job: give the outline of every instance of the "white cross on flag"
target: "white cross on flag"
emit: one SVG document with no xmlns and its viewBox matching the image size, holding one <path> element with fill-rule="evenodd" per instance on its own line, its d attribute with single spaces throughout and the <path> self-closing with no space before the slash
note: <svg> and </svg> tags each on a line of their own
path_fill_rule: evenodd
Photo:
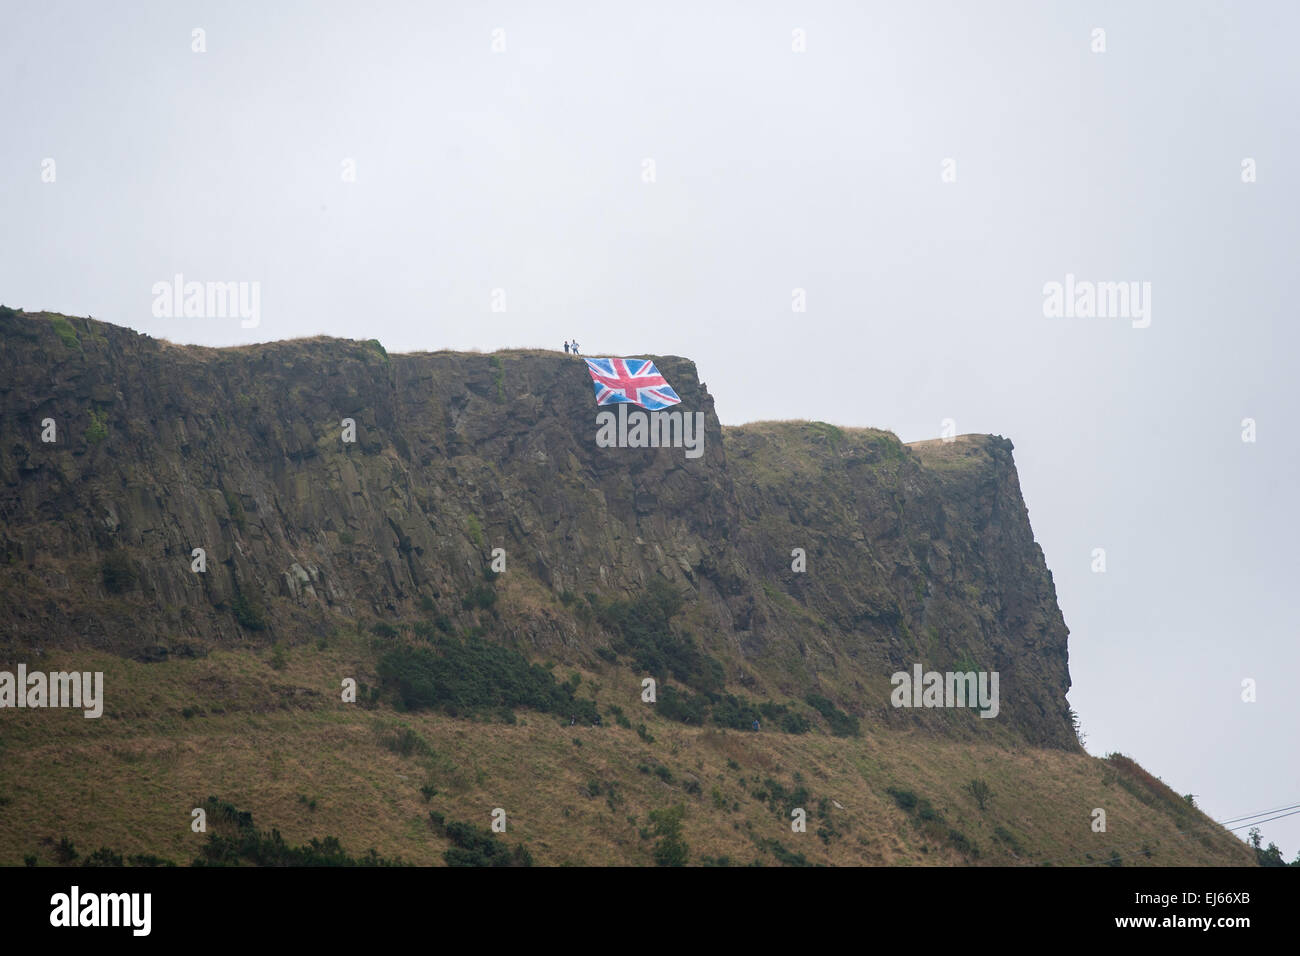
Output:
<svg viewBox="0 0 1300 956">
<path fill-rule="evenodd" d="M 619 403 L 633 404 L 649 410 L 656 410 L 679 404 L 681 399 L 649 359 L 585 358 L 593 383 L 598 406 Z"/>
</svg>

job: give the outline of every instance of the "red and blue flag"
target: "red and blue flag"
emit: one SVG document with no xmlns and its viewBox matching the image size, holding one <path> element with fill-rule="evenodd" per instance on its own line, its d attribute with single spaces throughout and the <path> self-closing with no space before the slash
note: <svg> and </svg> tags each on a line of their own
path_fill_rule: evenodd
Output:
<svg viewBox="0 0 1300 956">
<path fill-rule="evenodd" d="M 679 404 L 681 399 L 650 360 L 613 358 L 585 358 L 593 383 L 598 406 L 622 403 L 633 404 L 649 410 L 656 410 Z"/>
</svg>

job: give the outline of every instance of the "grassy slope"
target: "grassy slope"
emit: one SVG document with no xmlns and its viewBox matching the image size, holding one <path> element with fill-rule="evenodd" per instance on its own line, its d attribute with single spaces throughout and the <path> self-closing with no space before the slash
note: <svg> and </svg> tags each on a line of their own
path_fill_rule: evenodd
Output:
<svg viewBox="0 0 1300 956">
<path fill-rule="evenodd" d="M 291 843 L 334 834 L 356 855 L 368 848 L 418 864 L 440 864 L 447 845 L 426 823 L 430 809 L 486 827 L 494 806 L 508 811 L 510 841 L 526 841 L 538 864 L 650 864 L 653 839 L 640 836 L 649 810 L 683 801 L 691 861 L 727 855 L 733 863 L 778 862 L 759 842 L 774 839 L 815 863 L 850 864 L 1098 864 L 1117 849 L 1126 865 L 1250 864 L 1248 848 L 1195 811 L 1167 803 L 1171 794 L 1136 771 L 1084 755 L 867 729 L 859 739 L 697 729 L 659 720 L 637 699 L 637 681 L 623 669 L 583 674 L 583 695 L 595 692 L 602 709 L 619 703 L 635 723 L 645 719 L 653 744 L 618 726 L 571 727 L 549 715 L 521 712 L 514 726 L 342 704 L 337 689 L 344 675 L 372 684 L 373 639 L 339 631 L 326 643 L 291 647 L 284 670 L 274 670 L 265 647 L 223 651 L 204 659 L 146 664 L 82 652 L 76 664 L 105 671 L 106 715 L 93 721 L 71 711 L 0 710 L 0 799 L 0 865 L 20 864 L 27 853 L 52 863 L 48 838 L 70 837 L 84 855 L 102 845 L 189 862 L 204 838 L 189 831 L 190 810 L 211 794 L 252 812 L 259 827 L 277 826 Z M 791 834 L 787 815 L 754 798 L 769 777 L 793 791 L 797 774 L 810 792 L 808 833 Z M 927 837 L 886 792 L 891 785 L 930 799 L 947 822 Z M 437 754 L 400 756 L 383 741 L 402 725 L 412 728 Z M 816 834 L 818 798 L 839 802 L 829 810 L 836 835 L 827 846 Z M 994 795 L 983 813 L 961 788 L 974 776 L 988 781 Z M 949 827 L 960 831 L 982 851 L 976 860 L 956 852 L 947 836 Z M 1089 814 L 1097 805 L 1108 810 L 1108 833 L 1091 833 Z M 32 669 L 56 670 L 73 662 L 52 654 L 28 662 Z M 1021 848 L 1017 854 L 993 834 L 1001 826 Z M 672 782 L 637 768 L 667 766 Z M 439 790 L 427 803 L 419 788 L 427 783 Z M 1191 826 L 1191 835 L 1179 834 L 1175 815 Z M 600 796 L 588 795 L 592 780 L 600 781 Z M 611 807 L 606 794 L 612 782 L 618 794 Z"/>
</svg>

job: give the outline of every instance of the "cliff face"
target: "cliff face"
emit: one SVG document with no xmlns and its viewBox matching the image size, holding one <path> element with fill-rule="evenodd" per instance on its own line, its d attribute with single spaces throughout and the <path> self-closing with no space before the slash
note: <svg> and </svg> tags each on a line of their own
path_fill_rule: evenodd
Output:
<svg viewBox="0 0 1300 956">
<path fill-rule="evenodd" d="M 1007 440 L 983 435 L 905 447 L 890 433 L 807 423 L 769 423 L 723 429 L 692 362 L 668 355 L 653 358 L 683 400 L 680 409 L 705 415 L 704 453 L 689 459 L 681 448 L 599 448 L 591 382 L 580 360 L 549 352 L 385 354 L 379 344 L 319 338 L 221 350 L 176 346 L 93 320 L 0 311 L 0 659 L 15 659 L 30 646 L 94 647 L 149 661 L 253 641 L 303 641 L 345 619 L 407 621 L 441 615 L 454 620 L 498 547 L 506 554 L 491 638 L 559 660 L 589 660 L 609 642 L 586 601 L 640 594 L 652 580 L 667 579 L 687 598 L 673 628 L 688 629 L 724 666 L 729 690 L 783 698 L 818 691 L 864 721 L 922 725 L 955 735 L 1009 731 L 1028 742 L 1074 748 L 1067 712 L 1067 633 L 1043 556 L 1033 539 Z M 1002 710 L 995 721 L 944 711 L 897 710 L 889 705 L 889 674 L 920 664 L 927 670 L 997 670 Z M 196 547 L 206 550 L 207 572 L 191 570 Z M 344 442 L 344 418 L 355 421 L 355 442 Z M 801 548 L 807 570 L 791 569 Z"/>
</svg>

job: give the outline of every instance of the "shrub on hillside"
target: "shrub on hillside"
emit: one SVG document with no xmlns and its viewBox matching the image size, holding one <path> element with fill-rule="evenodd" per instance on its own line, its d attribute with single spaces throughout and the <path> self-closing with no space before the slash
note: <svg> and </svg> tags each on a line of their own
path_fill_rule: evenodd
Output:
<svg viewBox="0 0 1300 956">
<path fill-rule="evenodd" d="M 653 851 L 653 858 L 658 866 L 685 866 L 689 858 L 689 848 L 681 834 L 682 821 L 685 813 L 685 805 L 679 804 L 673 807 L 649 811 L 649 818 L 657 838 Z"/>
<path fill-rule="evenodd" d="M 594 701 L 574 697 L 572 685 L 560 685 L 551 673 L 538 665 L 532 664 L 518 651 L 476 639 L 461 642 L 443 637 L 433 646 L 399 647 L 386 652 L 379 660 L 378 673 L 385 686 L 394 689 L 407 709 L 437 708 L 453 716 L 472 716 L 524 707 L 544 712 L 571 716 L 586 723 L 594 723 L 597 716 Z"/>
<path fill-rule="evenodd" d="M 760 841 L 759 845 L 771 852 L 782 865 L 794 867 L 808 867 L 815 866 L 801 853 L 795 852 L 790 850 L 777 840 L 771 839 L 765 841 Z"/>
<path fill-rule="evenodd" d="M 237 494 L 229 490 L 224 490 L 223 494 L 227 508 L 229 517 L 233 520 L 238 528 L 242 531 L 246 529 L 246 516 L 239 497 Z"/>
<path fill-rule="evenodd" d="M 77 859 L 80 855 L 73 842 L 64 835 L 55 847 L 54 851 L 56 860 L 61 864 L 68 864 Z"/>
<path fill-rule="evenodd" d="M 130 559 L 125 552 L 115 551 L 105 556 L 101 564 L 101 573 L 104 586 L 110 593 L 119 594 L 130 590 L 135 586 L 137 579 L 136 571 Z"/>
<path fill-rule="evenodd" d="M 708 703 L 701 695 L 693 695 L 688 692 L 671 687 L 664 687 L 658 696 L 656 707 L 659 714 L 671 720 L 701 726 L 708 717 Z"/>
<path fill-rule="evenodd" d="M 444 822 L 441 815 L 431 814 L 431 821 L 454 845 L 444 852 L 444 859 L 450 867 L 527 867 L 533 864 L 531 852 L 522 844 L 511 847 L 489 830 L 459 821 Z"/>
<path fill-rule="evenodd" d="M 718 697 L 713 703 L 712 712 L 712 719 L 715 724 L 722 727 L 738 730 L 747 730 L 751 728 L 754 721 L 759 718 L 759 709 L 729 693 Z"/>
<path fill-rule="evenodd" d="M 462 608 L 468 610 L 473 608 L 486 609 L 492 608 L 497 600 L 497 593 L 493 586 L 485 582 L 475 585 L 462 600 Z"/>
<path fill-rule="evenodd" d="M 827 697 L 814 693 L 809 693 L 805 699 L 807 703 L 820 713 L 827 722 L 833 735 L 843 737 L 859 735 L 859 724 L 857 719 L 837 708 Z"/>
<path fill-rule="evenodd" d="M 265 608 L 256 598 L 248 595 L 237 587 L 232 604 L 232 610 L 237 621 L 241 626 L 249 630 L 258 631 L 265 629 L 267 625 Z"/>
<path fill-rule="evenodd" d="M 255 827 L 250 813 L 240 811 L 231 804 L 209 797 L 204 804 L 212 826 L 208 833 L 208 839 L 191 865 L 198 867 L 251 865 L 264 866 L 377 866 L 400 865 L 401 861 L 382 858 L 372 849 L 359 859 L 348 855 L 336 837 L 313 838 L 306 845 L 296 846 L 286 843 L 278 830 L 262 831 Z"/>
<path fill-rule="evenodd" d="M 886 791 L 895 801 L 900 808 L 907 812 L 914 810 L 918 802 L 918 798 L 914 792 L 897 788 L 890 787 Z"/>
<path fill-rule="evenodd" d="M 982 812 L 986 807 L 987 802 L 991 797 L 991 789 L 984 779 L 973 779 L 964 788 L 976 801 L 979 808 Z"/>
<path fill-rule="evenodd" d="M 89 414 L 90 422 L 84 432 L 85 441 L 90 444 L 97 444 L 107 438 L 107 423 L 103 415 L 93 409 Z"/>
<path fill-rule="evenodd" d="M 385 748 L 400 756 L 407 757 L 414 755 L 427 755 L 433 752 L 432 747 L 416 732 L 407 726 L 401 726 L 392 729 L 381 736 L 381 742 Z"/>
<path fill-rule="evenodd" d="M 673 633 L 670 622 L 683 605 L 683 598 L 668 581 L 656 578 L 643 593 L 630 600 L 596 603 L 596 615 L 600 625 L 618 634 L 613 650 L 630 656 L 637 668 L 660 679 L 670 676 L 697 690 L 705 692 L 720 690 L 726 677 L 720 662 L 701 651 L 690 633 Z"/>
</svg>

